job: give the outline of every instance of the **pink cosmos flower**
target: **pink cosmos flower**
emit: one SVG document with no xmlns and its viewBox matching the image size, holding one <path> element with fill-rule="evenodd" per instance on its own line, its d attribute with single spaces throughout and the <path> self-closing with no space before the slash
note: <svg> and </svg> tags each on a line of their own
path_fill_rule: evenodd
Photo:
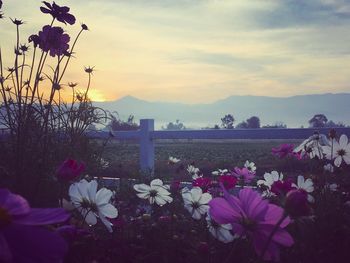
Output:
<svg viewBox="0 0 350 263">
<path fill-rule="evenodd" d="M 308 198 L 308 194 L 305 190 L 299 189 L 295 190 L 292 190 L 287 193 L 286 197 L 285 208 L 289 215 L 292 217 L 306 216 L 309 215 L 311 210 L 309 205 Z"/>
<path fill-rule="evenodd" d="M 294 187 L 292 181 L 288 179 L 287 180 L 281 181 L 282 180 L 276 181 L 271 185 L 271 192 L 272 192 L 278 196 L 284 196 L 290 191 L 294 189 L 296 189 L 296 187 Z"/>
<path fill-rule="evenodd" d="M 285 227 L 291 222 L 288 216 L 277 226 L 278 222 L 281 221 L 283 216 L 284 216 L 283 209 L 275 205 L 267 203 L 269 202 L 263 199 L 260 194 L 248 188 L 239 191 L 238 198 L 229 194 L 224 188 L 224 198 L 219 197 L 214 199 L 209 202 L 209 212 L 212 218 L 219 224 L 231 224 L 233 232 L 238 235 L 248 237 L 252 242 L 255 250 L 258 255 L 264 254 L 263 259 L 279 261 L 279 246 L 289 247 L 294 243 L 293 239 L 285 229 Z M 270 235 L 274 231 L 275 231 L 269 243 L 268 243 Z"/>
<path fill-rule="evenodd" d="M 0 189 L 0 262 L 32 262 L 55 263 L 62 262 L 65 254 L 67 250 L 67 246 L 64 240 L 56 233 L 40 226 L 61 223 L 69 219 L 69 215 L 61 208 L 49 208 L 41 209 L 31 208 L 26 200 L 22 197 L 12 193 L 6 189 Z"/>
<path fill-rule="evenodd" d="M 237 182 L 237 178 L 231 175 L 221 175 L 219 178 L 219 183 L 220 183 L 228 190 L 234 188 Z"/>
<path fill-rule="evenodd" d="M 248 170 L 249 169 L 245 167 L 241 168 L 235 167 L 233 172 L 232 174 L 240 180 L 244 181 L 244 183 L 249 183 L 255 176 L 255 174 Z"/>
<path fill-rule="evenodd" d="M 66 159 L 58 168 L 56 171 L 56 177 L 61 180 L 64 181 L 71 181 L 79 177 L 81 173 L 85 170 L 85 164 L 83 163 L 77 164 L 79 163 L 75 160 L 71 159 Z"/>
<path fill-rule="evenodd" d="M 193 181 L 192 185 L 195 187 L 196 187 L 196 186 L 201 188 L 203 192 L 207 192 L 210 186 L 211 186 L 212 180 L 210 178 L 204 177 L 199 177 Z"/>
<path fill-rule="evenodd" d="M 292 144 L 281 144 L 281 145 L 275 148 L 272 148 L 272 154 L 282 159 L 293 155 L 294 145 Z"/>
</svg>

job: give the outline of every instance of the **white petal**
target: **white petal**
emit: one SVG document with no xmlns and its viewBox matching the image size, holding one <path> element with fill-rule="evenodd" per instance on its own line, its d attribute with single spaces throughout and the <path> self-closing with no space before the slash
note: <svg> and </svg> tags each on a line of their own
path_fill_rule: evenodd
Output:
<svg viewBox="0 0 350 263">
<path fill-rule="evenodd" d="M 202 189 L 199 187 L 193 187 L 191 190 L 191 192 L 192 198 L 194 202 L 198 202 L 202 195 Z"/>
<path fill-rule="evenodd" d="M 346 147 L 348 143 L 348 139 L 346 135 L 344 134 L 343 134 L 340 136 L 339 143 L 342 148 L 345 148 Z"/>
<path fill-rule="evenodd" d="M 304 182 L 303 187 L 303 189 L 308 192 L 309 192 L 309 193 L 314 191 L 313 181 L 309 178 Z"/>
<path fill-rule="evenodd" d="M 162 206 L 166 204 L 166 202 L 162 197 L 157 195 L 156 197 L 155 195 L 155 202 L 160 206 Z"/>
<path fill-rule="evenodd" d="M 346 164 L 350 165 L 350 151 L 348 154 L 343 156 L 343 159 Z"/>
<path fill-rule="evenodd" d="M 310 203 L 314 203 L 315 201 L 314 197 L 312 195 L 308 194 L 307 198 Z"/>
<path fill-rule="evenodd" d="M 88 190 L 88 197 L 91 202 L 95 203 L 96 201 L 96 197 L 97 187 L 98 185 L 96 180 L 91 180 L 93 181 L 89 182 L 87 192 Z"/>
<path fill-rule="evenodd" d="M 76 202 L 80 202 L 82 199 L 82 197 L 79 191 L 78 190 L 78 185 L 79 184 L 75 183 L 71 185 L 70 184 L 69 191 L 69 195 L 72 201 Z"/>
<path fill-rule="evenodd" d="M 191 192 L 183 192 L 182 195 L 182 197 L 185 203 L 192 203 L 193 201 L 192 197 Z"/>
<path fill-rule="evenodd" d="M 83 179 L 77 183 L 77 188 L 79 192 L 82 197 L 89 198 L 88 194 L 89 182 L 87 180 Z"/>
<path fill-rule="evenodd" d="M 187 211 L 188 209 L 188 212 L 192 215 L 194 209 L 193 208 L 192 204 L 185 204 L 184 206 Z"/>
<path fill-rule="evenodd" d="M 106 218 L 102 215 L 100 215 L 100 219 L 105 226 L 106 226 L 107 230 L 111 233 L 113 232 L 112 226 L 113 226 L 111 222 Z"/>
<path fill-rule="evenodd" d="M 150 185 L 151 187 L 158 186 L 163 186 L 163 182 L 159 179 L 155 179 L 151 181 Z"/>
<path fill-rule="evenodd" d="M 96 201 L 95 201 L 97 205 L 104 204 L 110 203 L 109 202 L 110 200 L 113 194 L 114 193 L 110 190 L 105 188 L 102 188 L 97 192 L 96 197 Z"/>
<path fill-rule="evenodd" d="M 302 188 L 304 183 L 304 177 L 300 175 L 297 177 L 297 184 L 299 188 Z"/>
<path fill-rule="evenodd" d="M 105 204 L 101 206 L 98 206 L 99 212 L 101 214 L 105 216 L 105 217 L 112 218 L 116 218 L 118 215 L 118 210 L 111 204 Z"/>
<path fill-rule="evenodd" d="M 150 193 L 148 192 L 144 192 L 142 193 L 138 193 L 136 194 L 139 198 L 144 199 L 148 199 L 150 197 Z"/>
<path fill-rule="evenodd" d="M 224 243 L 228 243 L 233 241 L 235 237 L 232 235 L 230 231 L 225 229 L 221 227 L 218 227 L 216 231 L 217 239 L 222 242 Z"/>
<path fill-rule="evenodd" d="M 209 209 L 209 206 L 207 205 L 201 205 L 196 209 L 199 213 L 203 214 L 207 213 Z"/>
<path fill-rule="evenodd" d="M 149 192 L 151 188 L 150 187 L 149 185 L 143 184 L 136 184 L 133 186 L 134 190 L 135 190 L 139 192 Z"/>
<path fill-rule="evenodd" d="M 192 218 L 197 219 L 195 220 L 200 220 L 201 218 L 201 214 L 198 209 L 194 209 L 192 213 Z"/>
<path fill-rule="evenodd" d="M 95 214 L 92 212 L 90 210 L 88 214 L 86 214 L 88 210 L 84 209 L 83 209 L 81 213 L 83 217 L 84 217 L 87 224 L 90 225 L 95 225 L 97 223 L 97 219 Z"/>
<path fill-rule="evenodd" d="M 156 190 L 159 196 L 160 195 L 170 195 L 170 192 L 165 189 L 166 188 L 161 187 L 157 187 L 153 190 Z"/>
<path fill-rule="evenodd" d="M 174 199 L 170 196 L 162 196 L 162 197 L 166 202 L 171 203 L 173 200 Z"/>
<path fill-rule="evenodd" d="M 342 161 L 342 157 L 341 156 L 337 156 L 335 160 L 334 161 L 334 165 L 338 167 L 340 167 Z"/>
<path fill-rule="evenodd" d="M 200 205 L 206 204 L 210 203 L 209 202 L 212 198 L 212 196 L 208 193 L 203 193 L 198 202 Z"/>
</svg>

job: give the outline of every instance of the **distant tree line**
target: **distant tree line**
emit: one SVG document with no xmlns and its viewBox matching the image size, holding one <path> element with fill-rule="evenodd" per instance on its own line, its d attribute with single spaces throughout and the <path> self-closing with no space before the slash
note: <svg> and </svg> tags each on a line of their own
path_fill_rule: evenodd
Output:
<svg viewBox="0 0 350 263">
<path fill-rule="evenodd" d="M 228 129 L 235 129 L 233 128 L 242 129 L 247 129 L 270 128 L 287 128 L 286 124 L 280 121 L 276 122 L 273 124 L 269 124 L 261 126 L 260 118 L 256 116 L 253 116 L 237 124 L 236 127 L 234 125 L 235 119 L 232 114 L 226 114 L 221 119 L 221 125 L 216 124 L 212 129 L 221 129 L 219 128 Z M 334 121 L 330 120 L 323 114 L 315 114 L 308 122 L 310 128 L 319 128 L 326 127 L 331 128 L 348 127 L 344 123 L 340 122 L 335 123 Z"/>
<path fill-rule="evenodd" d="M 184 124 L 179 120 L 178 119 L 174 122 L 169 122 L 166 126 L 162 126 L 162 129 L 165 130 L 185 130 L 186 128 Z"/>
<path fill-rule="evenodd" d="M 284 122 L 280 121 L 274 123 L 261 126 L 261 122 L 259 116 L 252 116 L 244 121 L 241 122 L 234 126 L 235 120 L 233 114 L 226 114 L 220 119 L 222 124 L 215 124 L 214 127 L 206 127 L 206 129 L 245 129 L 274 128 L 287 128 L 287 126 Z M 109 116 L 110 122 L 107 124 L 106 129 L 114 131 L 120 131 L 135 130 L 139 129 L 139 125 L 136 123 L 133 115 L 129 115 L 128 120 L 122 120 L 118 115 L 110 114 Z M 340 122 L 335 123 L 334 121 L 330 120 L 323 114 L 315 114 L 308 122 L 310 128 L 320 128 L 324 127 L 331 128 L 347 127 L 344 123 Z M 178 119 L 174 122 L 170 122 L 161 128 L 164 130 L 185 130 L 186 128 L 184 124 Z M 91 125 L 90 130 L 97 129 Z"/>
<path fill-rule="evenodd" d="M 309 125 L 309 127 L 314 128 L 320 128 L 325 127 L 329 128 L 346 127 L 346 125 L 345 124 L 341 122 L 335 123 L 334 121 L 330 120 L 323 114 L 316 114 L 308 121 Z"/>
</svg>

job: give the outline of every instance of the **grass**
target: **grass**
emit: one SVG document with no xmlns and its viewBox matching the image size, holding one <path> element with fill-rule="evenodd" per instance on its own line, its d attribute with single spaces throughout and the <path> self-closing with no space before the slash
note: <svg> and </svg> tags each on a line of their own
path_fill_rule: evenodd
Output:
<svg viewBox="0 0 350 263">
<path fill-rule="evenodd" d="M 185 165 L 193 162 L 196 167 L 199 167 L 204 174 L 208 174 L 212 171 L 219 168 L 232 168 L 236 166 L 242 166 L 246 160 L 255 162 L 258 168 L 258 176 L 265 172 L 280 168 L 286 170 L 286 160 L 279 160 L 271 154 L 271 148 L 279 145 L 282 143 L 292 143 L 297 145 L 301 142 L 297 140 L 284 141 L 280 140 L 176 140 L 160 140 L 155 142 L 155 175 L 159 178 L 168 178 L 174 176 L 174 169 L 169 169 L 168 160 L 169 156 L 173 156 L 181 159 Z M 114 141 L 107 144 L 102 155 L 105 160 L 109 162 L 109 167 L 103 170 L 103 176 L 139 178 L 139 144 L 132 142 L 122 142 Z M 287 168 L 294 164 L 289 162 Z"/>
</svg>

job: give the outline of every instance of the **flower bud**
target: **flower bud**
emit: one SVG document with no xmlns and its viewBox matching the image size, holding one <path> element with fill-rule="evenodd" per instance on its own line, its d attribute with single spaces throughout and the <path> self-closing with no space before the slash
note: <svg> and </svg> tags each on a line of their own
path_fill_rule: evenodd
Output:
<svg viewBox="0 0 350 263">
<path fill-rule="evenodd" d="M 329 138 L 334 139 L 336 138 L 336 130 L 332 128 L 329 132 Z"/>
<path fill-rule="evenodd" d="M 71 159 L 67 159 L 60 165 L 56 171 L 56 177 L 61 180 L 66 181 L 71 181 L 79 177 L 81 173 L 85 170 L 85 165 L 84 163 L 78 164 L 79 163 L 75 160 Z"/>
<path fill-rule="evenodd" d="M 149 214 L 143 214 L 142 217 L 143 220 L 146 221 L 150 220 L 151 219 L 151 215 Z"/>
<path fill-rule="evenodd" d="M 299 190 L 292 190 L 287 193 L 286 197 L 285 208 L 289 215 L 293 217 L 295 217 L 306 216 L 310 214 L 310 207 L 308 203 L 307 196 L 308 195 L 306 191 L 298 189 Z"/>
</svg>

